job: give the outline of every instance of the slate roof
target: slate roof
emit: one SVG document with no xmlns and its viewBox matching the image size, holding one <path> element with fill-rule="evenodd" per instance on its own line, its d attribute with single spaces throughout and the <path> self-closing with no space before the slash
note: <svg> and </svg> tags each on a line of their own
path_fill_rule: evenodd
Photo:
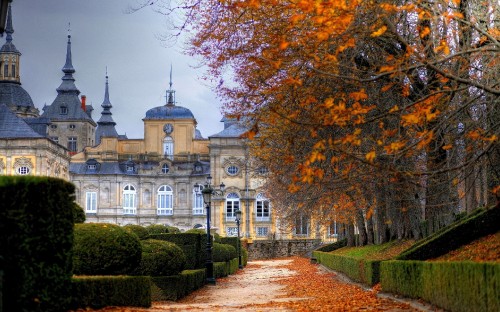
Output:
<svg viewBox="0 0 500 312">
<path fill-rule="evenodd" d="M 9 108 L 4 104 L 0 104 L 0 138 L 4 139 L 21 138 L 40 138 L 44 137 L 35 131 L 26 123 L 24 119 L 19 117 L 15 114 L 11 112 Z"/>
<path fill-rule="evenodd" d="M 33 101 L 27 91 L 23 89 L 19 83 L 8 82 L 2 81 L 4 82 L 0 82 L 0 104 L 5 104 L 9 106 L 15 106 L 34 107 Z"/>
<path fill-rule="evenodd" d="M 105 93 L 103 102 L 100 106 L 104 109 L 101 113 L 101 117 L 98 121 L 95 136 L 95 140 L 97 146 L 101 141 L 101 137 L 119 137 L 119 136 L 115 128 L 116 122 L 113 120 L 111 111 L 112 105 L 109 99 L 109 95 L 108 76 L 106 75 Z"/>
<path fill-rule="evenodd" d="M 241 123 L 234 123 L 226 128 L 220 132 L 216 134 L 209 136 L 211 138 L 237 138 L 239 137 L 243 134 L 248 131 L 247 127 Z"/>
<path fill-rule="evenodd" d="M 171 105 L 164 105 L 166 106 L 161 106 L 153 108 L 147 111 L 144 120 L 161 119 L 194 119 L 194 115 L 190 110 L 181 106 Z"/>
</svg>

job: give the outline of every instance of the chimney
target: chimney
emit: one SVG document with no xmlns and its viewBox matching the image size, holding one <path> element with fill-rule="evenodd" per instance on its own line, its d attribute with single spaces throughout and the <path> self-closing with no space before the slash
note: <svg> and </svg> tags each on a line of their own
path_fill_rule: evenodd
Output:
<svg viewBox="0 0 500 312">
<path fill-rule="evenodd" d="M 87 96 L 83 95 L 81 97 L 81 107 L 84 112 L 86 112 L 86 97 Z"/>
</svg>

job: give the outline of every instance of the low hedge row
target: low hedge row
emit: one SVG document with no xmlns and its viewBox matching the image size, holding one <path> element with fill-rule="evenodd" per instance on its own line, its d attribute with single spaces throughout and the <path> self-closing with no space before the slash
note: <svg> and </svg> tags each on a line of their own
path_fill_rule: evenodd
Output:
<svg viewBox="0 0 500 312">
<path fill-rule="evenodd" d="M 464 311 L 500 311 L 500 264 L 494 263 L 452 262 L 394 261 L 383 261 L 380 268 L 381 274 L 380 280 L 383 291 L 395 293 L 414 298 L 421 298 L 447 310 L 460 312 Z"/>
<path fill-rule="evenodd" d="M 175 244 L 180 247 L 183 251 L 186 257 L 186 262 L 185 269 L 199 269 L 204 267 L 206 256 L 205 245 L 206 247 L 206 236 L 198 233 L 177 233 L 173 234 L 164 233 L 160 234 L 151 234 L 149 238 L 171 242 Z"/>
<path fill-rule="evenodd" d="M 379 269 L 381 260 L 367 260 L 337 255 L 319 251 L 313 251 L 313 257 L 317 259 L 317 262 L 331 269 L 344 273 L 351 279 L 357 282 L 360 282 L 372 286 L 379 282 L 380 277 L 380 273 Z"/>
<path fill-rule="evenodd" d="M 143 276 L 83 276 L 72 278 L 72 309 L 89 308 L 97 309 L 109 306 L 126 306 L 147 307 L 151 307 L 151 278 Z"/>
<path fill-rule="evenodd" d="M 152 277 L 151 297 L 153 301 L 176 300 L 181 298 L 187 295 L 193 291 L 201 287 L 205 284 L 205 277 L 206 279 L 205 269 L 198 269 L 196 270 L 185 270 L 179 274 L 174 276 L 166 276 Z"/>
<path fill-rule="evenodd" d="M 396 258 L 398 260 L 425 260 L 438 257 L 472 241 L 479 238 L 497 232 L 500 221 L 500 209 L 496 208 L 489 209 L 483 208 L 478 208 L 470 216 L 442 229 L 430 236 L 421 240 Z"/>
</svg>

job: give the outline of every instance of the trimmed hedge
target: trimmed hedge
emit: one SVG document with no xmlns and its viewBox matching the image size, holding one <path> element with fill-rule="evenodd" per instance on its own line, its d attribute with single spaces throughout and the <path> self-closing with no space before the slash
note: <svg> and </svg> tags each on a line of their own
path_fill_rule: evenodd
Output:
<svg viewBox="0 0 500 312">
<path fill-rule="evenodd" d="M 141 241 L 142 249 L 142 258 L 140 263 L 134 272 L 134 275 L 161 276 L 169 276 L 178 274 L 185 268 L 186 258 L 182 249 L 175 244 L 170 242 L 159 240 L 149 239 Z"/>
<path fill-rule="evenodd" d="M 149 234 L 148 230 L 145 227 L 138 225 L 129 224 L 122 227 L 128 232 L 136 234 L 140 240 L 144 240 L 149 238 Z"/>
<path fill-rule="evenodd" d="M 469 243 L 474 240 L 498 231 L 498 224 L 500 224 L 500 209 L 496 208 L 489 209 L 479 208 L 474 211 L 469 217 L 458 221 L 426 238 L 421 240 L 410 248 L 399 255 L 396 260 L 425 260 L 438 257 Z"/>
<path fill-rule="evenodd" d="M 2 281 L 2 311 L 66 311 L 71 301 L 72 251 L 74 216 L 74 185 L 64 180 L 53 178 L 29 176 L 0 176 L 0 232 L 2 236 L 0 243 L 0 268 L 3 272 Z"/>
<path fill-rule="evenodd" d="M 150 225 L 145 227 L 145 228 L 151 236 L 152 235 L 168 233 L 168 227 L 164 225 L 160 224 L 154 224 Z"/>
<path fill-rule="evenodd" d="M 500 311 L 500 263 L 448 262 L 399 261 L 384 261 L 381 265 L 381 285 L 383 291 L 397 293 L 409 297 L 422 299 L 450 311 Z"/>
<path fill-rule="evenodd" d="M 347 275 L 352 280 L 372 286 L 379 282 L 380 278 L 380 260 L 369 260 L 359 259 L 317 251 L 313 251 L 313 257 L 317 259 L 317 262 L 333 270 L 341 272 Z"/>
<path fill-rule="evenodd" d="M 212 247 L 212 250 L 213 262 L 226 262 L 238 257 L 235 247 L 232 246 L 227 244 L 214 243 Z"/>
<path fill-rule="evenodd" d="M 199 269 L 197 270 L 183 270 L 180 274 L 172 276 L 164 276 L 152 277 L 152 285 L 151 289 L 152 301 L 177 300 L 189 294 L 195 290 L 203 286 L 205 283 L 206 274 L 204 269 Z"/>
<path fill-rule="evenodd" d="M 75 274 L 84 275 L 111 275 L 128 274 L 133 272 L 139 264 L 141 260 L 141 245 L 137 236 L 128 232 L 118 225 L 103 223 L 85 223 L 75 225 L 74 250 L 73 261 Z"/>
<path fill-rule="evenodd" d="M 95 309 L 99 309 L 108 306 L 124 306 L 147 307 L 151 307 L 151 278 L 143 276 L 84 276 L 73 278 L 72 285 L 72 296 L 73 300 L 72 305 L 73 309 L 85 308 L 89 307 Z"/>
<path fill-rule="evenodd" d="M 206 234 L 191 233 L 187 233 L 171 234 L 164 233 L 162 234 L 158 234 L 150 235 L 150 238 L 155 239 L 166 241 L 174 243 L 182 249 L 186 257 L 186 269 L 200 269 L 204 267 L 206 258 Z"/>
</svg>

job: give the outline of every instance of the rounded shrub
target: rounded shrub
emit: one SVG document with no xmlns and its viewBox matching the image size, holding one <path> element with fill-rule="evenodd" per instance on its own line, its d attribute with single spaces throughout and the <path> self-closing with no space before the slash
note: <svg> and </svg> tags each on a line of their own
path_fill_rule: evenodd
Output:
<svg viewBox="0 0 500 312">
<path fill-rule="evenodd" d="M 165 241 L 152 239 L 149 239 L 141 241 L 142 247 L 142 259 L 139 265 L 133 274 L 137 275 L 158 276 L 164 276 L 177 275 L 184 269 L 186 262 L 186 257 L 183 251 L 180 247 L 173 243 Z"/>
<path fill-rule="evenodd" d="M 168 229 L 167 226 L 160 224 L 153 224 L 146 227 L 145 227 L 149 234 L 150 235 L 159 234 L 168 233 Z"/>
<path fill-rule="evenodd" d="M 179 233 L 181 233 L 180 229 L 176 227 L 172 226 L 167 226 L 167 229 L 168 233 L 174 234 Z"/>
<path fill-rule="evenodd" d="M 144 240 L 149 238 L 149 234 L 148 230 L 145 227 L 138 225 L 129 224 L 122 227 L 128 232 L 136 234 L 139 238 L 140 240 Z"/>
<path fill-rule="evenodd" d="M 230 251 L 226 244 L 214 243 L 212 247 L 212 251 L 213 259 L 214 262 L 225 262 L 230 260 Z"/>
<path fill-rule="evenodd" d="M 81 207 L 75 202 L 72 203 L 73 209 L 73 215 L 74 223 L 84 223 L 86 219 L 86 216 L 84 211 L 82 207 Z"/>
<path fill-rule="evenodd" d="M 185 233 L 190 233 L 201 234 L 205 234 L 206 236 L 206 231 L 203 229 L 190 229 L 184 232 Z"/>
<path fill-rule="evenodd" d="M 224 244 L 228 250 L 229 254 L 229 260 L 233 259 L 238 257 L 238 253 L 235 247 L 229 244 Z"/>
<path fill-rule="evenodd" d="M 73 256 L 73 273 L 79 275 L 118 275 L 131 273 L 139 264 L 141 260 L 141 245 L 137 235 L 128 232 L 118 225 L 103 223 L 84 223 L 75 225 L 74 233 Z"/>
</svg>

